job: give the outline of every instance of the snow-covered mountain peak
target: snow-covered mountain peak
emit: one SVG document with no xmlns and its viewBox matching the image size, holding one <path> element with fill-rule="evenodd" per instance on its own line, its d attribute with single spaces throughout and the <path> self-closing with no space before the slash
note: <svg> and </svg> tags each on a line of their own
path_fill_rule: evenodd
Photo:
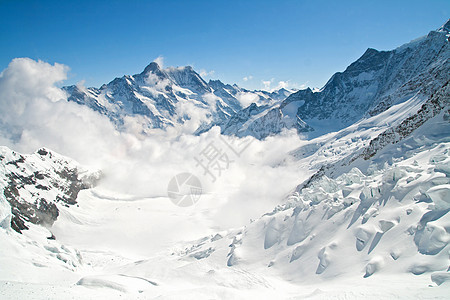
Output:
<svg viewBox="0 0 450 300">
<path fill-rule="evenodd" d="M 193 115 L 199 115 L 191 108 L 202 110 L 203 119 L 198 122 L 196 133 L 201 133 L 217 125 L 221 127 L 222 133 L 241 136 L 252 135 L 261 138 L 281 132 L 284 128 L 288 129 L 295 128 L 300 132 L 309 132 L 307 136 L 312 137 L 342 129 L 368 116 L 373 116 L 387 110 L 391 106 L 409 99 L 418 93 L 429 96 L 440 88 L 446 81 L 449 70 L 450 49 L 448 39 L 449 20 L 439 30 L 431 31 L 428 35 L 412 41 L 390 51 L 380 51 L 369 47 L 360 58 L 348 66 L 344 71 L 335 73 L 320 91 L 310 89 L 294 91 L 284 88 L 270 92 L 264 91 L 250 91 L 233 84 L 226 84 L 217 79 L 206 82 L 191 66 L 162 68 L 155 62 L 150 63 L 141 74 L 117 78 L 100 89 L 80 90 L 75 87 L 66 87 L 70 95 L 69 99 L 88 106 L 107 115 L 120 127 L 124 122 L 123 117 L 139 117 L 141 123 L 147 128 L 163 128 L 181 125 Z M 254 115 L 242 110 L 248 107 L 252 102 L 266 110 Z"/>
<path fill-rule="evenodd" d="M 210 79 L 208 82 L 208 86 L 209 86 L 214 90 L 216 91 L 221 90 L 225 90 L 232 94 L 235 93 L 242 91 L 244 89 L 242 89 L 238 86 L 235 84 L 226 84 L 221 81 L 222 80 L 216 79 L 217 80 Z"/>
<path fill-rule="evenodd" d="M 241 122 L 246 124 L 245 129 L 239 128 L 237 133 L 230 129 L 228 122 L 221 124 L 222 133 L 242 136 L 249 135 L 261 138 L 279 133 L 282 128 L 295 128 L 301 132 L 310 132 L 306 134 L 311 138 L 342 129 L 362 119 L 379 114 L 385 111 L 394 105 L 404 102 L 418 94 L 425 100 L 444 86 L 450 73 L 450 51 L 448 31 L 450 24 L 448 20 L 438 31 L 432 31 L 426 36 L 419 38 L 390 51 L 380 51 L 369 47 L 360 58 L 351 64 L 342 72 L 335 73 L 320 91 L 302 90 L 292 94 L 284 100 L 282 104 L 277 103 L 267 108 L 268 111 Z"/>
<path fill-rule="evenodd" d="M 225 84 L 221 81 L 219 79 L 213 80 L 215 79 L 211 79 L 208 81 L 208 85 L 212 87 L 214 89 L 222 88 L 225 87 Z"/>
<path fill-rule="evenodd" d="M 389 54 L 389 52 L 383 51 L 379 51 L 372 48 L 368 48 L 362 56 L 356 61 L 348 66 L 345 71 L 351 73 L 355 73 L 370 72 L 375 68 L 381 66 L 386 58 Z"/>
<path fill-rule="evenodd" d="M 139 74 L 123 76 L 103 85 L 99 89 L 71 86 L 62 88 L 69 94 L 68 100 L 87 106 L 109 117 L 120 130 L 124 129 L 125 120 L 136 120 L 143 128 L 142 132 L 144 133 L 153 128 L 165 128 L 169 126 L 183 126 L 186 120 L 192 120 L 192 115 L 203 116 L 201 120 L 196 120 L 199 133 L 217 124 L 225 121 L 252 102 L 263 104 L 272 103 L 283 100 L 293 92 L 285 89 L 272 92 L 260 91 L 252 91 L 241 88 L 235 84 L 225 84 L 218 80 L 211 80 L 207 83 L 191 66 L 162 68 L 157 62 L 152 62 Z"/>
<path fill-rule="evenodd" d="M 186 66 L 182 67 L 171 67 L 164 69 L 169 78 L 176 84 L 181 87 L 189 89 L 194 92 L 201 94 L 211 92 L 210 88 L 207 84 L 201 77 L 191 66 Z"/>
<path fill-rule="evenodd" d="M 145 74 L 154 73 L 159 71 L 160 73 L 161 69 L 157 62 L 152 62 L 147 66 L 146 66 L 144 70 L 141 74 Z"/>
</svg>

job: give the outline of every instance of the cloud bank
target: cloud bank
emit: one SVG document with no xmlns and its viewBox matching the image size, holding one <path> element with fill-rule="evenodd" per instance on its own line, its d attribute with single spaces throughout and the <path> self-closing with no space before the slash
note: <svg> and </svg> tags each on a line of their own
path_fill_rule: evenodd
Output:
<svg viewBox="0 0 450 300">
<path fill-rule="evenodd" d="M 244 92 L 239 92 L 236 96 L 236 98 L 244 108 L 248 106 L 252 103 L 254 103 L 258 102 L 259 98 L 257 94 Z"/>
<path fill-rule="evenodd" d="M 147 198 L 158 197 L 167 197 L 167 184 L 174 175 L 183 172 L 193 173 L 201 180 L 205 193 L 195 207 L 216 227 L 240 226 L 277 205 L 287 193 L 303 178 L 292 164 L 283 164 L 287 152 L 299 146 L 302 142 L 296 134 L 291 132 L 261 141 L 252 138 L 242 139 L 221 135 L 218 127 L 197 137 L 187 133 L 193 128 L 170 128 L 164 131 L 151 129 L 147 135 L 139 134 L 141 125 L 134 119 L 130 120 L 126 128 L 119 132 L 106 117 L 86 107 L 68 101 L 64 92 L 56 86 L 66 79 L 69 68 L 60 64 L 50 64 L 25 58 L 19 58 L 13 60 L 0 75 L 0 143 L 22 153 L 32 153 L 42 146 L 74 159 L 83 164 L 101 169 L 105 176 L 99 187 L 112 192 L 134 195 Z M 201 156 L 202 151 L 212 145 L 229 156 L 230 164 L 218 173 L 215 181 L 194 159 Z M 195 105 L 185 106 L 177 108 L 195 120 L 207 117 Z M 226 146 L 238 142 L 251 142 L 242 155 L 237 156 Z M 242 94 L 241 101 L 252 101 Z M 195 126 L 187 121 L 185 127 Z"/>
<path fill-rule="evenodd" d="M 289 81 L 278 81 L 278 84 L 275 86 L 273 86 L 275 79 L 273 78 L 269 80 L 264 80 L 260 82 L 263 84 L 265 90 L 272 92 L 273 91 L 278 90 L 283 88 L 286 89 L 290 86 Z"/>
<path fill-rule="evenodd" d="M 160 55 L 160 57 L 159 55 L 156 59 L 155 58 L 153 62 L 154 62 L 158 64 L 160 68 L 164 68 L 164 57 Z"/>
</svg>

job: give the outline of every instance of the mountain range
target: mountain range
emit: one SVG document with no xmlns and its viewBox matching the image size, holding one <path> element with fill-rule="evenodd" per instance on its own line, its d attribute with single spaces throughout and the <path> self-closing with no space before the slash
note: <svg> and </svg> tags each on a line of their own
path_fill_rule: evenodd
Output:
<svg viewBox="0 0 450 300">
<path fill-rule="evenodd" d="M 282 89 L 272 92 L 247 90 L 234 85 L 225 84 L 218 80 L 211 80 L 207 83 L 190 67 L 169 68 L 163 69 L 154 61 L 139 74 L 117 78 L 99 88 L 86 88 L 78 86 L 71 86 L 63 88 L 69 95 L 68 99 L 91 108 L 109 117 L 119 128 L 124 127 L 124 117 L 137 117 L 144 128 L 164 128 L 185 122 L 191 118 L 189 109 L 201 110 L 206 115 L 195 132 L 200 134 L 215 126 L 220 126 L 222 134 L 242 137 L 250 135 L 260 139 L 279 133 L 284 129 L 295 129 L 306 136 L 314 137 L 346 127 L 365 117 L 375 115 L 418 94 L 426 98 L 430 96 L 442 87 L 448 81 L 450 51 L 447 37 L 450 27 L 448 21 L 439 29 L 391 51 L 380 51 L 370 48 L 344 71 L 335 73 L 321 90 L 315 92 L 309 88 L 297 91 Z"/>
<path fill-rule="evenodd" d="M 225 84 L 218 80 L 211 80 L 207 83 L 189 66 L 176 68 L 172 67 L 161 69 L 157 62 L 151 62 L 142 73 L 131 76 L 127 75 L 103 85 L 99 88 L 86 88 L 74 85 L 62 88 L 69 94 L 68 100 L 87 106 L 109 117 L 119 129 L 123 129 L 125 125 L 125 119 L 129 117 L 139 119 L 144 129 L 173 127 L 178 124 L 182 124 L 194 114 L 192 110 L 200 111 L 205 117 L 200 124 L 203 128 L 210 123 L 215 124 L 228 119 L 243 108 L 243 98 L 250 99 L 258 103 L 269 104 L 283 100 L 293 92 L 283 88 L 273 92 L 261 91 L 250 91 L 234 85 Z"/>
</svg>

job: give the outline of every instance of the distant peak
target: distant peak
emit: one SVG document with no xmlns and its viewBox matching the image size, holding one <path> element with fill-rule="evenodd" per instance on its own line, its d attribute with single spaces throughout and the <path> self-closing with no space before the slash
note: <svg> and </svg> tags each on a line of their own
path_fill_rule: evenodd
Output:
<svg viewBox="0 0 450 300">
<path fill-rule="evenodd" d="M 225 88 L 225 84 L 219 80 L 214 80 L 210 79 L 208 83 L 208 86 L 212 87 L 215 90 L 217 90 Z"/>
<path fill-rule="evenodd" d="M 379 51 L 373 48 L 368 48 L 363 55 L 363 56 L 367 56 L 373 54 L 380 52 Z"/>
<path fill-rule="evenodd" d="M 151 62 L 144 70 L 142 73 L 146 74 L 150 73 L 154 73 L 156 71 L 160 71 L 160 66 L 155 62 Z"/>
<path fill-rule="evenodd" d="M 51 152 L 47 149 L 43 147 L 44 148 L 41 148 L 35 152 L 42 156 L 45 156 Z"/>
<path fill-rule="evenodd" d="M 438 31 L 443 32 L 448 32 L 446 33 L 450 32 L 450 19 L 448 19 L 438 30 Z"/>
<path fill-rule="evenodd" d="M 208 83 L 209 84 L 223 84 L 220 80 L 216 79 L 218 80 L 210 79 Z"/>
<path fill-rule="evenodd" d="M 356 62 L 352 63 L 349 67 L 350 67 L 354 65 L 363 62 L 367 60 L 370 60 L 379 55 L 381 52 L 373 48 L 368 48 L 364 53 Z"/>
</svg>

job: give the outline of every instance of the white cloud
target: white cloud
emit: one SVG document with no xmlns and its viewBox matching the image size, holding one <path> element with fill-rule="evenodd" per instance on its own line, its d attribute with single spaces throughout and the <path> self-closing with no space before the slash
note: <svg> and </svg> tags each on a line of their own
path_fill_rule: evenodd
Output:
<svg viewBox="0 0 450 300">
<path fill-rule="evenodd" d="M 188 134 L 192 134 L 203 123 L 210 123 L 210 115 L 207 109 L 200 107 L 191 101 L 181 101 L 175 104 L 177 115 L 182 116 L 184 120 L 184 124 L 182 126 L 178 127 L 179 133 Z"/>
<path fill-rule="evenodd" d="M 271 88 L 272 82 L 273 84 L 274 79 L 273 78 L 270 80 L 268 80 L 264 81 L 263 79 L 262 83 L 264 87 L 264 89 L 269 91 Z"/>
<path fill-rule="evenodd" d="M 82 89 L 86 89 L 85 84 L 85 80 L 82 80 L 76 83 L 77 88 Z"/>
<path fill-rule="evenodd" d="M 144 88 L 147 90 L 155 97 L 157 97 L 159 93 L 164 91 L 167 86 L 171 84 L 170 83 L 169 79 L 165 79 L 161 80 L 158 76 L 152 73 L 149 73 L 147 78 L 145 79 L 146 83 L 150 86 Z"/>
<path fill-rule="evenodd" d="M 214 75 L 215 73 L 215 71 L 213 70 L 207 71 L 204 69 L 202 69 L 199 71 L 199 75 L 202 77 L 209 77 Z"/>
<path fill-rule="evenodd" d="M 308 87 L 309 81 L 307 81 L 304 83 L 299 85 L 295 84 L 293 85 L 294 87 L 298 86 L 297 88 L 301 90 L 309 88 Z"/>
<path fill-rule="evenodd" d="M 274 88 L 273 85 L 275 81 L 275 80 L 273 77 L 272 79 L 263 81 L 262 82 L 263 85 L 265 90 L 271 92 L 283 88 L 287 89 L 290 86 L 289 81 L 278 81 L 277 85 Z"/>
<path fill-rule="evenodd" d="M 149 134 L 144 136 L 140 133 L 145 125 L 144 121 L 137 118 L 125 118 L 126 131 L 118 132 L 107 118 L 85 107 L 72 102 L 67 102 L 64 93 L 54 85 L 66 78 L 67 67 L 58 64 L 52 65 L 27 59 L 16 59 L 0 74 L 0 143 L 20 152 L 29 153 L 44 146 L 62 154 L 75 159 L 82 163 L 100 168 L 104 173 L 104 178 L 99 187 L 112 191 L 148 197 L 166 197 L 168 183 L 173 176 L 182 172 L 191 172 L 200 178 L 205 191 L 195 210 L 198 214 L 203 216 L 208 224 L 217 228 L 242 226 L 251 218 L 257 218 L 264 212 L 269 211 L 283 200 L 283 196 L 310 174 L 299 174 L 296 168 L 282 163 L 287 153 L 302 143 L 296 134 L 291 132 L 261 141 L 250 138 L 253 142 L 240 157 L 234 156 L 222 142 L 219 137 L 220 129 L 216 127 L 199 137 L 189 134 L 200 122 L 208 119 L 207 111 L 191 102 L 178 102 L 176 111 L 190 116 L 184 127 L 170 127 L 166 130 L 149 129 Z M 228 168 L 224 170 L 214 183 L 194 159 L 211 143 L 226 152 L 232 162 Z M 225 136 L 225 140 L 230 143 L 239 138 Z M 241 100 L 251 101 L 250 97 L 243 95 Z"/>
<path fill-rule="evenodd" d="M 100 115 L 87 108 L 72 102 L 66 102 L 67 97 L 63 91 L 54 85 L 65 79 L 68 68 L 59 64 L 51 65 L 41 61 L 36 61 L 26 58 L 13 60 L 0 76 L 0 118 L 2 122 L 0 132 L 3 137 L 9 138 L 11 144 L 15 144 L 18 151 L 31 152 L 44 145 L 72 157 L 87 158 L 92 152 L 99 151 L 97 137 L 102 142 L 101 135 L 112 131 L 113 127 L 107 118 Z"/>
<path fill-rule="evenodd" d="M 216 106 L 217 101 L 221 101 L 221 98 L 212 93 L 206 93 L 202 98 L 207 102 L 209 107 L 214 111 L 216 111 L 217 107 Z"/>
<path fill-rule="evenodd" d="M 252 103 L 258 102 L 259 98 L 258 95 L 252 93 L 240 92 L 236 95 L 236 99 L 241 103 L 242 107 L 246 107 L 250 105 Z"/>
<path fill-rule="evenodd" d="M 164 57 L 160 55 L 160 57 L 159 55 L 156 59 L 155 58 L 153 62 L 154 62 L 158 64 L 160 68 L 164 68 Z"/>
<path fill-rule="evenodd" d="M 285 89 L 288 88 L 289 84 L 288 81 L 279 81 L 277 87 L 275 87 L 275 91 L 276 90 L 283 88 Z"/>
<path fill-rule="evenodd" d="M 247 76 L 243 78 L 243 81 L 247 82 L 248 81 L 253 79 L 253 76 L 249 75 L 251 76 Z"/>
</svg>

